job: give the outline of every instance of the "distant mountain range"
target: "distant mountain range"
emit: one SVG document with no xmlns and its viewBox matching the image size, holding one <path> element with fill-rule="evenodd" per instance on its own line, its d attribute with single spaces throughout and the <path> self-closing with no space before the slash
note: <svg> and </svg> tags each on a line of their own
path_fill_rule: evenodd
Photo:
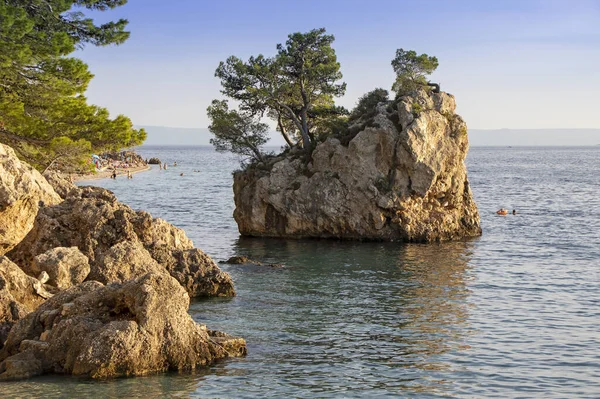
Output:
<svg viewBox="0 0 600 399">
<path fill-rule="evenodd" d="M 600 144 L 600 129 L 499 129 L 495 130 L 469 129 L 469 136 L 470 146 L 587 146 Z M 144 145 L 184 145 L 188 146 L 203 145 L 210 145 L 209 141 L 212 135 L 207 128 L 178 128 L 158 126 L 135 126 L 146 129 L 148 136 Z M 283 146 L 284 142 L 277 132 L 272 132 L 268 146 Z"/>
</svg>

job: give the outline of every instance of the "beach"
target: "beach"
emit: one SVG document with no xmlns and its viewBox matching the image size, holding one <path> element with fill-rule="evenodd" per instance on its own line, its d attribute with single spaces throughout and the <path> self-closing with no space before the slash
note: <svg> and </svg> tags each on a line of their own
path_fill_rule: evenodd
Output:
<svg viewBox="0 0 600 399">
<path fill-rule="evenodd" d="M 103 171 L 84 174 L 71 174 L 71 180 L 74 182 L 90 181 L 99 179 L 110 178 L 113 172 L 113 170 L 108 169 Z M 151 169 L 151 165 L 142 165 L 124 169 L 117 169 L 117 177 L 124 176 L 126 177 L 128 170 L 133 175 L 142 172 L 147 171 Z"/>
</svg>

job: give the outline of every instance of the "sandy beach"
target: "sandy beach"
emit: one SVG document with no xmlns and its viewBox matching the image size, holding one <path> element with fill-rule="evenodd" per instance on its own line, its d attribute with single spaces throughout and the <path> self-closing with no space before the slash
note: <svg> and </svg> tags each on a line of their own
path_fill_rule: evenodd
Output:
<svg viewBox="0 0 600 399">
<path fill-rule="evenodd" d="M 72 174 L 72 182 L 89 181 L 101 179 L 108 178 L 112 175 L 113 171 L 112 169 L 100 172 L 84 174 Z M 125 169 L 117 169 L 117 176 L 126 176 L 128 171 L 134 174 L 146 171 L 151 169 L 151 165 L 143 165 L 139 166 Z"/>
</svg>

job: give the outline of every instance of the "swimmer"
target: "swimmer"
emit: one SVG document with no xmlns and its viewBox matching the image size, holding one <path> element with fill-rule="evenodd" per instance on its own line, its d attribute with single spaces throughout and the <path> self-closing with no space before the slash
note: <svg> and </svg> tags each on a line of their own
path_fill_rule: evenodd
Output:
<svg viewBox="0 0 600 399">
<path fill-rule="evenodd" d="M 177 162 L 173 162 L 175 163 L 172 165 L 176 167 L 177 166 Z"/>
<path fill-rule="evenodd" d="M 496 213 L 499 215 L 506 215 L 508 214 L 508 210 L 504 209 L 505 208 L 500 208 Z"/>
<path fill-rule="evenodd" d="M 514 208 L 512 211 L 513 216 L 514 215 L 518 214 L 517 213 L 517 212 Z"/>
<path fill-rule="evenodd" d="M 180 176 L 184 176 L 184 173 L 181 173 Z"/>
</svg>

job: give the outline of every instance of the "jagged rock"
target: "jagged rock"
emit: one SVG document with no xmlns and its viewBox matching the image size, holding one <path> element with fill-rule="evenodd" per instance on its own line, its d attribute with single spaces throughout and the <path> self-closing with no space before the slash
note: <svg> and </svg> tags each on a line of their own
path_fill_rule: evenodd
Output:
<svg viewBox="0 0 600 399">
<path fill-rule="evenodd" d="M 184 250 L 171 250 L 167 247 L 163 245 L 150 247 L 149 250 L 152 255 L 171 275 L 177 279 L 192 297 L 227 296 L 234 296 L 235 292 L 233 287 L 233 283 L 229 274 L 222 272 L 212 259 L 200 250 L 196 248 Z"/>
<path fill-rule="evenodd" d="M 57 194 L 63 199 L 67 197 L 72 190 L 76 190 L 77 186 L 73 183 L 69 177 L 63 174 L 53 171 L 47 171 L 42 175 L 46 180 L 54 189 Z"/>
<path fill-rule="evenodd" d="M 0 354 L 0 379 L 17 379 L 45 373 L 81 375 L 97 378 L 144 375 L 169 370 L 190 370 L 230 356 L 240 356 L 246 354 L 245 341 L 226 335 L 207 331 L 206 327 L 196 324 L 187 312 L 189 304 L 189 296 L 177 281 L 165 273 L 149 273 L 139 278 L 122 284 L 115 283 L 106 286 L 94 281 L 87 282 L 59 293 L 17 323 L 12 329 Z"/>
<path fill-rule="evenodd" d="M 90 267 L 88 258 L 79 251 L 78 247 L 57 247 L 35 257 L 30 269 L 24 269 L 29 275 L 37 275 L 40 273 L 47 273 L 49 277 L 48 284 L 62 290 L 78 284 L 84 281 L 90 272 Z"/>
<path fill-rule="evenodd" d="M 0 347 L 1 349 L 10 329 L 16 322 L 24 317 L 51 296 L 44 288 L 42 282 L 28 275 L 6 257 L 0 255 Z"/>
<path fill-rule="evenodd" d="M 18 159 L 13 149 L 0 143 L 0 255 L 3 255 L 20 242 L 31 229 L 39 209 L 44 206 L 57 204 L 62 200 L 36 169 Z"/>
<path fill-rule="evenodd" d="M 89 277 L 89 280 L 94 280 L 106 284 L 112 282 L 124 282 L 141 276 L 150 271 L 157 273 L 166 273 L 165 268 L 157 263 L 150 254 L 139 241 L 122 241 L 101 254 L 97 262 L 93 263 Z"/>
<path fill-rule="evenodd" d="M 152 164 L 156 165 L 158 164 L 162 164 L 161 160 L 159 158 L 153 157 L 148 160 L 148 164 Z"/>
<path fill-rule="evenodd" d="M 234 295 L 233 284 L 228 274 L 221 271 L 208 256 L 198 249 L 194 249 L 192 243 L 183 230 L 177 228 L 161 219 L 153 218 L 147 212 L 135 211 L 118 201 L 111 191 L 96 187 L 83 187 L 69 193 L 68 197 L 60 204 L 44 208 L 39 212 L 31 232 L 10 253 L 10 258 L 27 270 L 35 268 L 35 257 L 57 247 L 76 247 L 89 259 L 90 269 L 88 280 L 96 279 L 106 283 L 113 281 L 119 282 L 139 276 L 150 271 L 158 272 L 157 263 L 172 274 L 188 291 L 191 296 Z"/>
<path fill-rule="evenodd" d="M 276 158 L 270 170 L 252 168 L 234 173 L 235 218 L 241 235 L 296 238 L 308 237 L 426 242 L 476 236 L 481 234 L 479 214 L 471 193 L 464 162 L 468 149 L 467 127 L 462 118 L 454 113 L 456 105 L 453 95 L 418 91 L 399 99 L 393 104 L 378 104 L 375 116 L 368 121 L 360 121 L 358 133 L 345 146 L 334 136 L 317 145 L 308 162 L 291 153 L 287 156 Z"/>
</svg>

